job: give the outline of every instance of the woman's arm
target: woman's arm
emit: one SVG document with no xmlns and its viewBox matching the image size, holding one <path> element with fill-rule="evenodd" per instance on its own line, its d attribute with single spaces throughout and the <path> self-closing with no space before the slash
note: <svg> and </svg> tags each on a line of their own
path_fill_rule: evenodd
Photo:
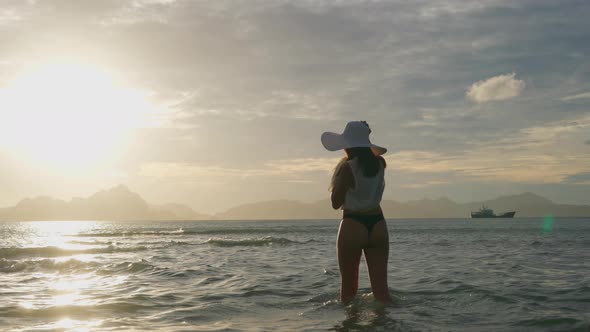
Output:
<svg viewBox="0 0 590 332">
<path fill-rule="evenodd" d="M 338 209 L 344 204 L 346 193 L 349 189 L 354 188 L 354 177 L 351 169 L 347 162 L 341 166 L 342 167 L 337 168 L 331 196 L 331 200 L 333 209 Z"/>
</svg>

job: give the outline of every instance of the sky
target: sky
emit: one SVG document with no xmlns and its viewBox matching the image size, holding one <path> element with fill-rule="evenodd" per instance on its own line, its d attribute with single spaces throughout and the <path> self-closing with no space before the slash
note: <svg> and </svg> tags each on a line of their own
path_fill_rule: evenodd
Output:
<svg viewBox="0 0 590 332">
<path fill-rule="evenodd" d="M 126 0 L 0 0 L 0 207 L 13 205 L 23 198 L 44 195 L 62 199 L 85 196 L 123 183 L 151 203 L 183 202 L 201 213 L 218 213 L 238 204 L 277 199 L 308 201 L 327 199 L 331 171 L 344 153 L 326 151 L 319 142 L 322 131 L 341 132 L 349 120 L 366 120 L 372 128 L 371 142 L 388 148 L 385 198 L 402 201 L 446 197 L 461 203 L 530 191 L 560 203 L 590 204 L 590 5 L 589 1 L 492 1 L 244 0 L 236 1 Z"/>
</svg>

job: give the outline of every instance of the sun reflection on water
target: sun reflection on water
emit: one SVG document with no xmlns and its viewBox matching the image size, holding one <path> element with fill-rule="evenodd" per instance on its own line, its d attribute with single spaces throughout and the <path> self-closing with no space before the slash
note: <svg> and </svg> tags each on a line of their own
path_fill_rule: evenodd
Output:
<svg viewBox="0 0 590 332">
<path fill-rule="evenodd" d="M 47 291 L 44 296 L 32 294 L 23 298 L 19 304 L 19 306 L 25 309 L 34 309 L 42 307 L 81 306 L 88 306 L 100 304 L 98 300 L 94 298 L 88 293 L 96 290 L 106 289 L 123 283 L 127 280 L 128 276 L 118 276 L 111 278 L 100 278 L 94 273 L 88 273 L 84 274 L 74 274 L 64 275 L 60 274 L 46 275 L 48 279 L 47 283 L 45 287 Z"/>
<path fill-rule="evenodd" d="M 19 258 L 29 265 L 36 281 L 34 286 L 35 292 L 26 292 L 13 302 L 24 311 L 49 310 L 53 312 L 43 324 L 34 327 L 38 330 L 79 331 L 92 331 L 101 326 L 102 321 L 89 317 L 85 319 L 78 317 L 81 312 L 74 311 L 73 307 L 82 307 L 102 305 L 104 292 L 126 282 L 128 276 L 124 275 L 114 276 L 103 276 L 94 263 L 102 259 L 91 251 L 86 250 L 104 247 L 105 244 L 82 241 L 78 241 L 75 236 L 82 233 L 95 231 L 104 227 L 101 222 L 93 221 L 39 221 L 22 223 L 24 230 L 21 237 L 14 237 L 7 241 L 18 241 L 10 246 L 39 249 L 25 252 L 29 257 Z M 43 268 L 52 269 L 44 272 Z M 40 271 L 35 269 L 41 267 Z M 50 257 L 54 255 L 59 257 Z"/>
<path fill-rule="evenodd" d="M 47 324 L 42 325 L 37 327 L 38 329 L 49 330 L 63 330 L 71 332 L 88 332 L 93 330 L 93 328 L 98 327 L 102 325 L 102 320 L 96 320 L 84 321 L 76 320 L 68 318 L 64 318 L 53 323 Z"/>
<path fill-rule="evenodd" d="M 69 236 L 95 229 L 100 227 L 99 222 L 95 221 L 35 221 L 33 222 L 27 222 L 26 226 L 30 242 L 30 246 L 45 247 L 57 247 L 68 250 L 76 250 L 88 248 L 88 246 L 80 243 L 70 243 L 71 239 Z"/>
<path fill-rule="evenodd" d="M 96 301 L 92 300 L 81 292 L 84 290 L 90 288 L 95 284 L 96 280 L 92 274 L 82 274 L 78 275 L 70 275 L 65 278 L 61 277 L 55 278 L 58 279 L 49 284 L 52 291 L 59 293 L 53 297 L 50 302 L 54 306 L 77 305 L 93 305 L 97 303 Z"/>
</svg>

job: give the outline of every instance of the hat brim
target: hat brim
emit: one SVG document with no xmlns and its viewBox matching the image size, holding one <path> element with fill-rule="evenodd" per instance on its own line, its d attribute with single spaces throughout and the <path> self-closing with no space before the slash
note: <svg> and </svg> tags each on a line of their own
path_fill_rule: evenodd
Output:
<svg viewBox="0 0 590 332">
<path fill-rule="evenodd" d="M 335 151 L 349 148 L 360 147 L 367 147 L 371 149 L 374 155 L 378 156 L 386 153 L 387 149 L 383 147 L 370 143 L 360 142 L 355 142 L 349 141 L 342 135 L 337 133 L 329 132 L 324 132 L 321 137 L 321 141 L 323 145 L 327 150 L 331 151 Z"/>
</svg>

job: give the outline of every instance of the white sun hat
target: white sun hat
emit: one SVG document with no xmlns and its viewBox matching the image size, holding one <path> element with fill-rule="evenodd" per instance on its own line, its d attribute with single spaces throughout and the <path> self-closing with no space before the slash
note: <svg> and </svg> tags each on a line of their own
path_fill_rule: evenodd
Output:
<svg viewBox="0 0 590 332">
<path fill-rule="evenodd" d="M 369 135 L 371 131 L 367 123 L 363 121 L 352 121 L 348 122 L 342 134 L 339 134 L 331 132 L 324 132 L 321 137 L 321 142 L 326 149 L 330 151 L 335 151 L 343 149 L 358 147 L 370 147 L 374 155 L 381 155 L 386 153 L 387 149 L 371 143 L 369 139 Z"/>
</svg>

